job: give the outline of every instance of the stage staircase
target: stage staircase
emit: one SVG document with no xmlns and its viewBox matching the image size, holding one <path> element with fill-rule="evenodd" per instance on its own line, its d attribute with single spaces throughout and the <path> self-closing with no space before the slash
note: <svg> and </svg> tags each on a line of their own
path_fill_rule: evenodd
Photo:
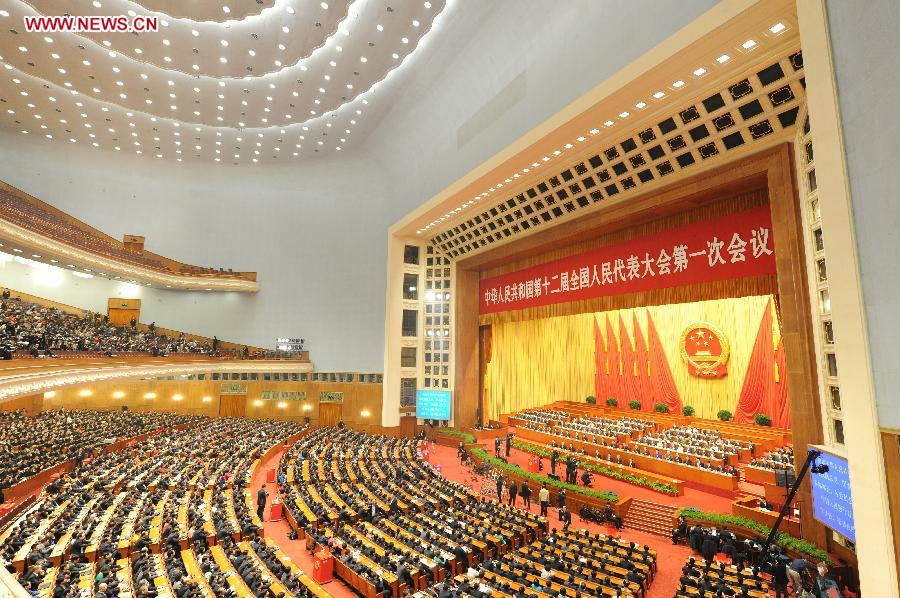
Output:
<svg viewBox="0 0 900 598">
<path fill-rule="evenodd" d="M 652 534 L 669 537 L 672 531 L 675 514 L 678 507 L 640 500 L 633 498 L 623 522 L 625 527 Z"/>
</svg>

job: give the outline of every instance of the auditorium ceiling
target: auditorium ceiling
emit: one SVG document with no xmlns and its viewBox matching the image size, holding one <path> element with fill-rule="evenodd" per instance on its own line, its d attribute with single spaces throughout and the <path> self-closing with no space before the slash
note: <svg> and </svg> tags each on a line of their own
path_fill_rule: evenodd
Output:
<svg viewBox="0 0 900 598">
<path fill-rule="evenodd" d="M 417 68 L 414 53 L 426 37 L 439 36 L 439 17 L 447 11 L 447 0 L 79 0 L 61 3 L 56 0 L 0 0 L 0 127 L 53 142 L 140 155 L 149 160 L 200 161 L 227 164 L 286 163 L 351 147 L 365 123 L 375 122 L 392 104 L 391 92 L 381 82 L 402 68 Z M 158 32 L 79 33 L 26 31 L 26 16 L 123 16 L 130 18 L 157 17 Z"/>
</svg>

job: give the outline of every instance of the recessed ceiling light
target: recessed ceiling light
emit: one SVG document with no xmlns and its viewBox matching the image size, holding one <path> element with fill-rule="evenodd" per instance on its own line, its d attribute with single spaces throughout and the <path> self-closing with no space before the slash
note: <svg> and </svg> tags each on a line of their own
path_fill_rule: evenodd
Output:
<svg viewBox="0 0 900 598">
<path fill-rule="evenodd" d="M 282 29 L 283 32 L 285 33 L 289 33 L 290 31 L 290 30 L 287 26 L 283 26 Z"/>
<path fill-rule="evenodd" d="M 418 20 L 413 20 L 412 23 L 414 27 L 419 27 L 420 23 Z"/>
<path fill-rule="evenodd" d="M 327 10 L 328 8 L 328 4 L 325 2 L 321 2 L 320 5 L 323 10 Z"/>
<path fill-rule="evenodd" d="M 19 46 L 18 50 L 19 49 L 22 52 L 28 52 L 27 47 L 23 46 Z"/>
<path fill-rule="evenodd" d="M 424 1 L 424 6 L 426 9 L 430 9 L 432 5 L 431 4 L 430 2 L 426 1 L 425 3 Z"/>
<path fill-rule="evenodd" d="M 367 62 L 367 58 L 365 56 L 361 56 L 360 59 L 361 62 L 365 63 Z"/>
<path fill-rule="evenodd" d="M 620 119 L 621 118 L 626 118 L 631 115 L 630 114 L 630 113 L 626 111 L 625 111 L 619 114 Z"/>
<path fill-rule="evenodd" d="M 693 71 L 694 76 L 702 76 L 707 72 L 705 68 L 700 67 Z"/>
<path fill-rule="evenodd" d="M 376 28 L 379 32 L 383 31 L 384 28 L 383 27 L 381 24 L 377 24 L 376 27 Z"/>
<path fill-rule="evenodd" d="M 230 7 L 226 6 L 222 6 L 222 8 L 223 12 L 227 14 L 230 13 Z"/>
<path fill-rule="evenodd" d="M 723 54 L 716 59 L 718 63 L 722 64 L 728 61 L 731 57 L 727 54 Z"/>
<path fill-rule="evenodd" d="M 743 49 L 750 49 L 757 45 L 756 41 L 752 39 L 749 39 L 742 44 Z"/>
<path fill-rule="evenodd" d="M 686 83 L 682 80 L 678 80 L 674 82 L 673 81 L 672 86 L 675 88 L 680 88 L 684 86 L 685 84 Z"/>
<path fill-rule="evenodd" d="M 769 31 L 774 34 L 780 33 L 782 31 L 786 28 L 784 24 L 780 22 L 776 23 L 776 24 L 769 28 Z"/>
<path fill-rule="evenodd" d="M 46 36 L 43 38 L 45 42 L 50 43 L 54 42 L 53 41 L 52 37 Z"/>
<path fill-rule="evenodd" d="M 404 37 L 402 37 L 401 40 L 402 43 L 407 44 L 408 44 L 409 41 L 408 38 Z"/>
<path fill-rule="evenodd" d="M 191 32 L 191 34 L 195 37 L 199 36 L 199 31 L 192 29 Z"/>
<path fill-rule="evenodd" d="M 615 121 L 609 120 L 605 122 L 604 121 L 604 125 L 608 127 L 613 126 Z"/>
<path fill-rule="evenodd" d="M 286 8 L 286 12 L 287 12 L 290 14 L 294 14 L 295 12 L 294 8 L 291 6 L 287 6 Z"/>
<path fill-rule="evenodd" d="M 639 109 L 643 109 L 648 105 L 644 102 L 642 101 L 635 104 L 635 108 Z"/>
<path fill-rule="evenodd" d="M 224 64 L 225 63 L 227 63 L 227 58 L 223 56 L 219 58 L 220 62 Z"/>
<path fill-rule="evenodd" d="M 392 56 L 394 59 L 398 59 L 399 57 L 400 56 L 396 53 L 393 53 Z"/>
</svg>

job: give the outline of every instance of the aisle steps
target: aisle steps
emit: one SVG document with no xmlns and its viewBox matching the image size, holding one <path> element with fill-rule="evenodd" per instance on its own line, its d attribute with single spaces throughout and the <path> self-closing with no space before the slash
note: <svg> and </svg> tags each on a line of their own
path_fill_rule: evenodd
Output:
<svg viewBox="0 0 900 598">
<path fill-rule="evenodd" d="M 648 533 L 667 537 L 671 535 L 674 517 L 678 507 L 651 502 L 633 499 L 623 522 L 625 527 Z"/>
</svg>

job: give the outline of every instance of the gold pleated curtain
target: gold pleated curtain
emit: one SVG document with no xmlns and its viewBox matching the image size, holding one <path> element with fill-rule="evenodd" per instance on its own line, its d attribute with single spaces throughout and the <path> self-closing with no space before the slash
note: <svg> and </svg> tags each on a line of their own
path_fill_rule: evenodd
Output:
<svg viewBox="0 0 900 598">
<path fill-rule="evenodd" d="M 583 399 L 593 393 L 595 369 L 594 360 L 593 313 L 498 324 L 493 325 L 493 341 L 492 360 L 488 366 L 485 385 L 491 392 L 487 415 L 495 420 L 500 413 L 509 413 L 559 400 Z"/>
<path fill-rule="evenodd" d="M 494 324 L 492 358 L 486 369 L 485 388 L 489 389 L 488 416 L 495 419 L 502 413 L 510 413 L 562 400 L 583 401 L 586 396 L 595 394 L 595 353 L 594 322 L 596 317 L 601 323 L 600 330 L 605 339 L 608 333 L 603 319 L 609 317 L 614 336 L 624 329 L 633 347 L 636 333 L 647 339 L 647 316 L 652 317 L 683 405 L 693 406 L 700 417 L 713 418 L 721 408 L 734 412 L 763 314 L 772 296 L 764 295 L 627 309 Z M 686 327 L 697 322 L 708 322 L 722 331 L 731 347 L 727 376 L 708 380 L 691 375 L 681 356 L 680 344 L 681 334 Z M 614 342 L 622 343 L 618 336 Z"/>
</svg>

